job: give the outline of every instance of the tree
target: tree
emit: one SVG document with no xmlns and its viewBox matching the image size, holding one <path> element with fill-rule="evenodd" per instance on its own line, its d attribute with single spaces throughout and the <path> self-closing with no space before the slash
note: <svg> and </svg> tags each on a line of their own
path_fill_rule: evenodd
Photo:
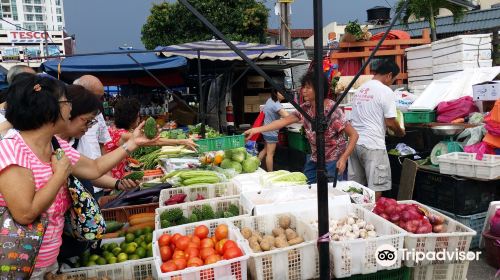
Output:
<svg viewBox="0 0 500 280">
<path fill-rule="evenodd" d="M 190 3 L 212 23 L 226 36 L 231 40 L 238 41 L 264 43 L 266 38 L 265 33 L 268 21 L 268 10 L 262 1 L 252 0 L 191 0 Z M 158 46 L 164 46 L 202 40 L 208 40 L 213 38 L 214 34 L 207 28 L 192 14 L 181 3 L 169 3 L 165 2 L 160 4 L 153 4 L 151 12 L 142 28 L 142 33 L 141 40 L 147 49 L 153 49 Z"/>
<path fill-rule="evenodd" d="M 431 30 L 432 41 L 437 41 L 436 24 L 436 19 L 439 13 L 439 9 L 446 9 L 452 12 L 455 23 L 456 22 L 460 21 L 466 13 L 467 9 L 462 6 L 452 3 L 446 0 L 408 0 L 409 2 L 406 11 L 403 11 L 403 16 L 402 21 L 407 25 L 412 15 L 417 19 L 424 19 L 429 22 Z M 396 11 L 399 12 L 403 7 L 404 0 L 400 0 L 397 4 Z"/>
</svg>

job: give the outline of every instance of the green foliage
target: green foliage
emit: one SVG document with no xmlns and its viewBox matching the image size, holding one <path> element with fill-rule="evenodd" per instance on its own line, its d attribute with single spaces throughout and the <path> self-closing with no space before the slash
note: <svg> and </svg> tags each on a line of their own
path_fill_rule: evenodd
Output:
<svg viewBox="0 0 500 280">
<path fill-rule="evenodd" d="M 203 220 L 208 220 L 217 218 L 215 216 L 215 214 L 213 209 L 210 205 L 206 204 L 204 205 L 202 205 L 201 212 L 202 212 L 202 216 Z"/>
<path fill-rule="evenodd" d="M 196 214 L 191 214 L 188 219 L 190 224 L 191 223 L 192 223 L 200 221 L 198 219 L 198 218 Z"/>
<path fill-rule="evenodd" d="M 240 213 L 239 208 L 238 206 L 234 204 L 230 204 L 228 208 L 228 212 L 232 213 L 233 216 L 238 216 Z"/>
<path fill-rule="evenodd" d="M 250 42 L 265 42 L 265 31 L 267 27 L 268 19 L 268 10 L 262 1 L 254 0 L 190 0 L 190 4 L 194 6 L 200 12 L 226 36 L 231 40 Z M 141 40 L 147 49 L 153 49 L 158 46 L 163 46 L 212 39 L 213 35 L 204 25 L 181 4 L 177 2 L 173 3 L 164 2 L 160 4 L 153 4 L 151 12 L 142 28 L 142 35 Z"/>
<path fill-rule="evenodd" d="M 165 220 L 161 220 L 161 228 L 167 228 L 172 226 L 172 225 L 169 221 Z"/>
<path fill-rule="evenodd" d="M 144 172 L 142 171 L 134 171 L 123 177 L 123 179 L 137 180 L 141 180 L 144 176 Z"/>
<path fill-rule="evenodd" d="M 433 39 L 435 39 L 436 23 L 435 24 L 440 9 L 446 9 L 450 11 L 453 15 L 454 21 L 457 22 L 461 20 L 466 13 L 467 9 L 459 5 L 450 2 L 446 0 L 409 0 L 408 6 L 406 10 L 407 11 L 403 11 L 402 18 L 402 22 L 407 25 L 410 20 L 412 16 L 417 19 L 424 19 L 430 23 L 431 30 L 433 33 Z M 399 12 L 403 7 L 404 0 L 400 0 L 396 6 L 396 11 Z"/>
<path fill-rule="evenodd" d="M 172 223 L 177 221 L 183 217 L 183 213 L 182 209 L 178 208 L 174 208 L 163 212 L 160 214 L 160 219 L 168 221 Z"/>
</svg>

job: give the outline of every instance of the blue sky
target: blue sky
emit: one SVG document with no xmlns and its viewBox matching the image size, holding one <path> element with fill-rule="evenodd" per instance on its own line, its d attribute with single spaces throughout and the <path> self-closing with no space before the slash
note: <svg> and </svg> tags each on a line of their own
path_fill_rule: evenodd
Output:
<svg viewBox="0 0 500 280">
<path fill-rule="evenodd" d="M 141 27 L 145 22 L 152 4 L 165 2 L 158 0 L 65 0 L 64 4 L 66 28 L 71 34 L 75 34 L 77 39 L 77 53 L 83 53 L 113 50 L 125 44 L 138 48 L 143 48 L 140 38 Z M 366 10 L 377 5 L 393 6 L 398 0 L 323 0 L 323 8 L 324 24 L 334 21 L 343 23 L 357 18 L 360 22 L 366 21 Z M 313 0 L 296 0 L 292 5 L 292 28 L 313 28 Z M 275 0 L 266 0 L 266 4 L 270 9 L 269 24 L 271 28 L 277 28 L 280 20 L 274 14 L 274 6 Z"/>
</svg>

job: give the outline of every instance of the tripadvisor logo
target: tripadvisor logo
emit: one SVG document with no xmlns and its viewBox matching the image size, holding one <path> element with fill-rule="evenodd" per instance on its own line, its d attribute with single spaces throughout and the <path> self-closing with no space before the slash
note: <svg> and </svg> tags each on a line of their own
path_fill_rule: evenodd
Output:
<svg viewBox="0 0 500 280">
<path fill-rule="evenodd" d="M 397 251 L 392 245 L 388 244 L 383 244 L 376 249 L 375 256 L 376 262 L 380 265 L 384 267 L 388 267 L 392 266 L 396 263 L 398 259 L 397 255 Z"/>
</svg>

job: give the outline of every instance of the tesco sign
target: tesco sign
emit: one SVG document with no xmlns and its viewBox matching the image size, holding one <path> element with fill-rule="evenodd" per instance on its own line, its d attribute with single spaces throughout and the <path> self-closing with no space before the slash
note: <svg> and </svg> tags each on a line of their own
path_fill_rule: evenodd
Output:
<svg viewBox="0 0 500 280">
<path fill-rule="evenodd" d="M 31 42 L 35 43 L 44 41 L 47 37 L 48 39 L 48 34 L 44 32 L 30 31 L 10 31 L 8 34 L 8 38 L 10 42 L 14 43 L 19 42 Z"/>
</svg>

